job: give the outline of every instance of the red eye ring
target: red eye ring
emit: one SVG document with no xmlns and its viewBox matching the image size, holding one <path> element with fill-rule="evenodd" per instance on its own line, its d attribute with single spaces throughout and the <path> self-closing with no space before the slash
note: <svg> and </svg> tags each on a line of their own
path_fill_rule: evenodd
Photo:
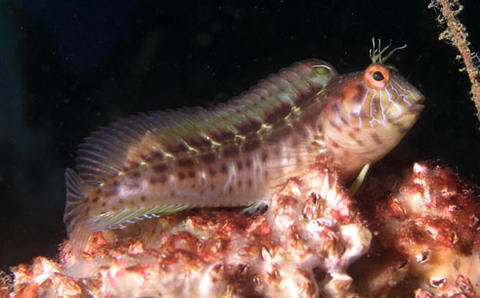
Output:
<svg viewBox="0 0 480 298">
<path fill-rule="evenodd" d="M 389 80 L 390 74 L 389 75 L 389 70 L 385 67 L 379 64 L 372 64 L 365 70 L 364 75 L 364 80 L 368 85 L 371 88 L 377 89 L 381 89 L 385 87 Z"/>
</svg>

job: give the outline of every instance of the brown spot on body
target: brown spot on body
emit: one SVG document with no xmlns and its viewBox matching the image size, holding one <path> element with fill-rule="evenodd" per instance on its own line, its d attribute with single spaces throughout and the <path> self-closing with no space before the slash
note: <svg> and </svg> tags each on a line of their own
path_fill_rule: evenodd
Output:
<svg viewBox="0 0 480 298">
<path fill-rule="evenodd" d="M 262 151 L 261 159 L 263 163 L 264 162 L 266 161 L 268 157 L 268 153 L 266 151 Z"/>
<path fill-rule="evenodd" d="M 237 179 L 237 187 L 240 188 L 242 187 L 243 181 L 239 179 L 238 181 Z"/>
<path fill-rule="evenodd" d="M 352 86 L 349 85 L 349 91 L 347 94 L 350 98 L 352 100 L 355 102 L 360 103 L 363 101 L 364 96 L 366 92 L 366 88 L 361 84 L 356 84 Z"/>
<path fill-rule="evenodd" d="M 214 184 L 216 183 L 211 183 L 210 186 L 211 191 L 213 191 L 214 190 L 216 185 Z"/>
<path fill-rule="evenodd" d="M 130 176 L 131 178 L 136 179 L 140 178 L 141 174 L 140 172 L 136 171 L 135 171 L 131 173 Z"/>
<path fill-rule="evenodd" d="M 105 192 L 105 197 L 112 197 L 117 195 L 118 194 L 118 190 L 117 188 L 113 188 Z"/>
<path fill-rule="evenodd" d="M 195 172 L 194 171 L 190 171 L 188 174 L 188 175 L 190 178 L 194 178 L 195 176 Z"/>
<path fill-rule="evenodd" d="M 228 194 L 232 194 L 233 192 L 233 186 L 230 185 L 228 189 Z"/>
<path fill-rule="evenodd" d="M 340 132 L 342 131 L 341 127 L 337 124 L 336 123 L 336 122 L 330 119 L 328 119 L 330 125 Z"/>
<path fill-rule="evenodd" d="M 265 122 L 269 123 L 273 123 L 277 120 L 283 118 L 289 114 L 291 110 L 292 107 L 288 104 L 284 103 L 277 106 L 271 110 L 268 110 L 264 112 L 264 116 Z"/>
<path fill-rule="evenodd" d="M 166 171 L 167 169 L 167 165 L 163 163 L 159 164 L 158 164 L 154 166 L 153 167 L 153 171 L 157 173 L 162 173 Z"/>
<path fill-rule="evenodd" d="M 194 136 L 196 137 L 192 137 L 186 138 L 184 139 L 187 144 L 192 147 L 197 148 L 210 147 L 211 145 L 211 141 L 203 137 L 199 136 Z"/>
<path fill-rule="evenodd" d="M 178 175 L 179 180 L 184 180 L 186 178 L 185 173 L 181 172 L 179 172 Z"/>
<path fill-rule="evenodd" d="M 251 178 L 248 178 L 247 183 L 247 185 L 250 189 L 252 186 L 252 182 Z"/>
<path fill-rule="evenodd" d="M 99 197 L 94 197 L 92 200 L 93 203 L 97 203 L 99 201 Z"/>
<path fill-rule="evenodd" d="M 223 156 L 227 158 L 238 156 L 239 152 L 239 147 L 235 145 L 229 145 L 223 149 Z"/>
<path fill-rule="evenodd" d="M 222 163 L 221 168 L 221 173 L 226 175 L 227 173 L 228 175 L 228 168 L 226 164 L 227 163 Z"/>
<path fill-rule="evenodd" d="M 348 136 L 360 146 L 363 146 L 363 142 L 359 139 L 357 137 L 353 131 L 349 131 L 351 132 L 348 132 Z"/>
<path fill-rule="evenodd" d="M 373 140 L 374 140 L 377 145 L 381 145 L 383 143 L 379 136 L 375 133 L 371 133 L 370 135 Z"/>
<path fill-rule="evenodd" d="M 217 173 L 216 169 L 212 168 L 209 168 L 209 173 L 212 178 L 215 177 L 216 173 Z"/>
<path fill-rule="evenodd" d="M 243 163 L 241 161 L 237 161 L 237 167 L 240 172 L 243 168 Z"/>
<path fill-rule="evenodd" d="M 188 168 L 194 167 L 194 163 L 192 159 L 188 158 L 183 158 L 185 159 L 179 159 L 177 163 L 179 167 Z"/>
<path fill-rule="evenodd" d="M 186 145 L 182 143 L 177 143 L 179 144 L 169 144 L 165 147 L 168 152 L 175 155 L 183 152 L 187 152 L 189 150 L 187 146 Z"/>
<path fill-rule="evenodd" d="M 257 131 L 262 125 L 262 123 L 254 120 L 249 119 L 236 125 L 235 127 L 238 131 L 240 134 L 244 135 L 250 133 L 248 132 Z"/>
<path fill-rule="evenodd" d="M 149 179 L 151 185 L 156 185 L 154 184 L 162 183 L 162 184 L 166 182 L 167 180 L 166 176 L 162 175 L 162 176 L 155 177 L 151 177 L 150 180 Z"/>
<path fill-rule="evenodd" d="M 331 146 L 334 148 L 340 148 L 339 144 L 334 141 L 331 141 Z"/>
<path fill-rule="evenodd" d="M 252 165 L 252 161 L 250 157 L 249 156 L 246 160 L 245 165 L 246 163 L 246 167 L 250 169 Z"/>
<path fill-rule="evenodd" d="M 246 152 L 250 152 L 260 147 L 261 145 L 261 141 L 257 139 L 247 139 L 245 143 L 243 145 L 243 150 Z"/>
<path fill-rule="evenodd" d="M 146 197 L 145 196 L 141 196 L 140 199 L 141 202 L 145 202 L 146 201 Z"/>
<path fill-rule="evenodd" d="M 216 155 L 213 153 L 209 153 L 202 155 L 200 158 L 202 162 L 209 164 L 215 161 L 216 159 Z"/>
<path fill-rule="evenodd" d="M 101 205 L 103 207 L 107 206 L 106 205 L 106 202 L 102 202 Z"/>
<path fill-rule="evenodd" d="M 156 160 L 163 160 L 164 158 L 164 154 L 160 152 L 156 151 L 153 151 L 149 153 L 149 155 L 144 159 L 148 162 L 150 162 Z"/>
<path fill-rule="evenodd" d="M 224 130 L 220 130 L 216 131 L 213 131 L 208 133 L 209 137 L 213 139 L 216 142 L 220 143 L 224 143 L 225 141 L 233 139 L 235 136 L 235 135 L 232 131 Z"/>
<path fill-rule="evenodd" d="M 351 101 L 359 103 L 363 101 L 364 94 L 366 93 L 366 89 L 365 88 L 362 84 L 360 84 L 353 82 L 349 82 L 343 89 L 337 93 L 341 100 L 346 101 Z"/>
</svg>

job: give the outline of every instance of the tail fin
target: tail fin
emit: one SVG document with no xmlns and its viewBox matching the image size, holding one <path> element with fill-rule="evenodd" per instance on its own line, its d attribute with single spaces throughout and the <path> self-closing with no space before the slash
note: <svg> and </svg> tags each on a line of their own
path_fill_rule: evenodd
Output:
<svg viewBox="0 0 480 298">
<path fill-rule="evenodd" d="M 63 220 L 66 226 L 67 233 L 70 240 L 70 245 L 74 251 L 80 252 L 82 250 L 86 247 L 90 234 L 85 225 L 87 214 L 87 205 L 85 202 L 85 183 L 73 169 L 67 169 L 65 173 L 66 187 L 66 205 Z"/>
</svg>

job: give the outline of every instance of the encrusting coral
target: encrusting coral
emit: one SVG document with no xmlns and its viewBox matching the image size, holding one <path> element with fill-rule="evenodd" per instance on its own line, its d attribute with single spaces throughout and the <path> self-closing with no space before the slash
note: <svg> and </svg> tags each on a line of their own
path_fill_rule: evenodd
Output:
<svg viewBox="0 0 480 298">
<path fill-rule="evenodd" d="M 21 265 L 14 268 L 15 280 L 14 296 L 45 296 L 90 295 L 101 297 L 123 296 L 128 297 L 154 296 L 171 297 L 253 297 L 293 297 L 343 296 L 350 293 L 352 278 L 345 272 L 349 265 L 368 250 L 372 234 L 364 225 L 350 198 L 342 188 L 335 173 L 318 163 L 308 175 L 299 180 L 292 178 L 272 200 L 267 212 L 263 215 L 250 215 L 231 210 L 199 209 L 151 220 L 123 230 L 96 233 L 82 257 L 77 257 L 69 251 L 62 251 L 59 264 L 43 258 L 35 258 L 33 266 Z M 142 231 L 139 237 L 128 237 L 138 234 L 138 228 Z"/>
<path fill-rule="evenodd" d="M 388 294 L 394 296 L 416 292 L 417 297 L 452 297 L 457 294 L 463 297 L 476 297 L 475 293 L 480 293 L 480 202 L 478 198 L 480 194 L 480 188 L 465 183 L 451 169 L 419 163 L 413 165 L 411 176 L 398 187 L 398 191 L 385 200 L 384 195 L 362 198 L 361 201 L 368 199 L 373 208 L 369 226 L 376 236 L 367 256 L 351 268 L 356 284 L 363 294 L 382 296 Z M 377 185 L 370 185 L 370 189 L 380 187 Z M 362 271 L 361 268 L 370 268 Z"/>
<path fill-rule="evenodd" d="M 419 163 L 414 164 L 410 177 L 396 187 L 397 191 L 385 197 L 383 192 L 369 192 L 379 180 L 374 178 L 359 195 L 357 206 L 340 185 L 337 174 L 322 163 L 317 163 L 308 174 L 300 179 L 290 179 L 272 199 L 268 210 L 261 214 L 250 215 L 227 209 L 197 209 L 143 222 L 125 229 L 95 233 L 82 257 L 75 257 L 64 244 L 58 263 L 41 257 L 35 259 L 33 265 L 20 265 L 12 268 L 15 276 L 12 297 L 81 297 L 91 295 L 95 297 L 138 297 L 142 296 L 187 297 L 374 297 L 397 295 L 423 297 L 450 297 L 454 294 L 472 298 L 479 292 L 480 204 L 476 200 L 480 192 L 478 187 L 467 184 L 448 168 Z M 373 209 L 363 214 L 366 198 Z"/>
</svg>

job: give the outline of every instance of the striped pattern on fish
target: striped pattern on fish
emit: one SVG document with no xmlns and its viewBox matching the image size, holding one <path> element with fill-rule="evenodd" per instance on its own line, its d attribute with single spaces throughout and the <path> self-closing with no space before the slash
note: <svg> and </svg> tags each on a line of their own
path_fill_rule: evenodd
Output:
<svg viewBox="0 0 480 298">
<path fill-rule="evenodd" d="M 79 149 L 76 170 L 66 170 L 67 198 L 64 220 L 70 239 L 80 247 L 91 232 L 117 228 L 144 219 L 171 213 L 193 207 L 246 206 L 261 202 L 270 196 L 286 178 L 304 173 L 319 154 L 329 154 L 345 177 L 353 176 L 363 165 L 377 161 L 392 149 L 415 122 L 422 107 L 423 96 L 390 66 L 374 63 L 364 71 L 340 76 L 330 64 L 319 60 L 310 60 L 295 64 L 264 80 L 244 94 L 210 110 L 200 107 L 135 115 L 122 120 L 92 134 Z"/>
</svg>

